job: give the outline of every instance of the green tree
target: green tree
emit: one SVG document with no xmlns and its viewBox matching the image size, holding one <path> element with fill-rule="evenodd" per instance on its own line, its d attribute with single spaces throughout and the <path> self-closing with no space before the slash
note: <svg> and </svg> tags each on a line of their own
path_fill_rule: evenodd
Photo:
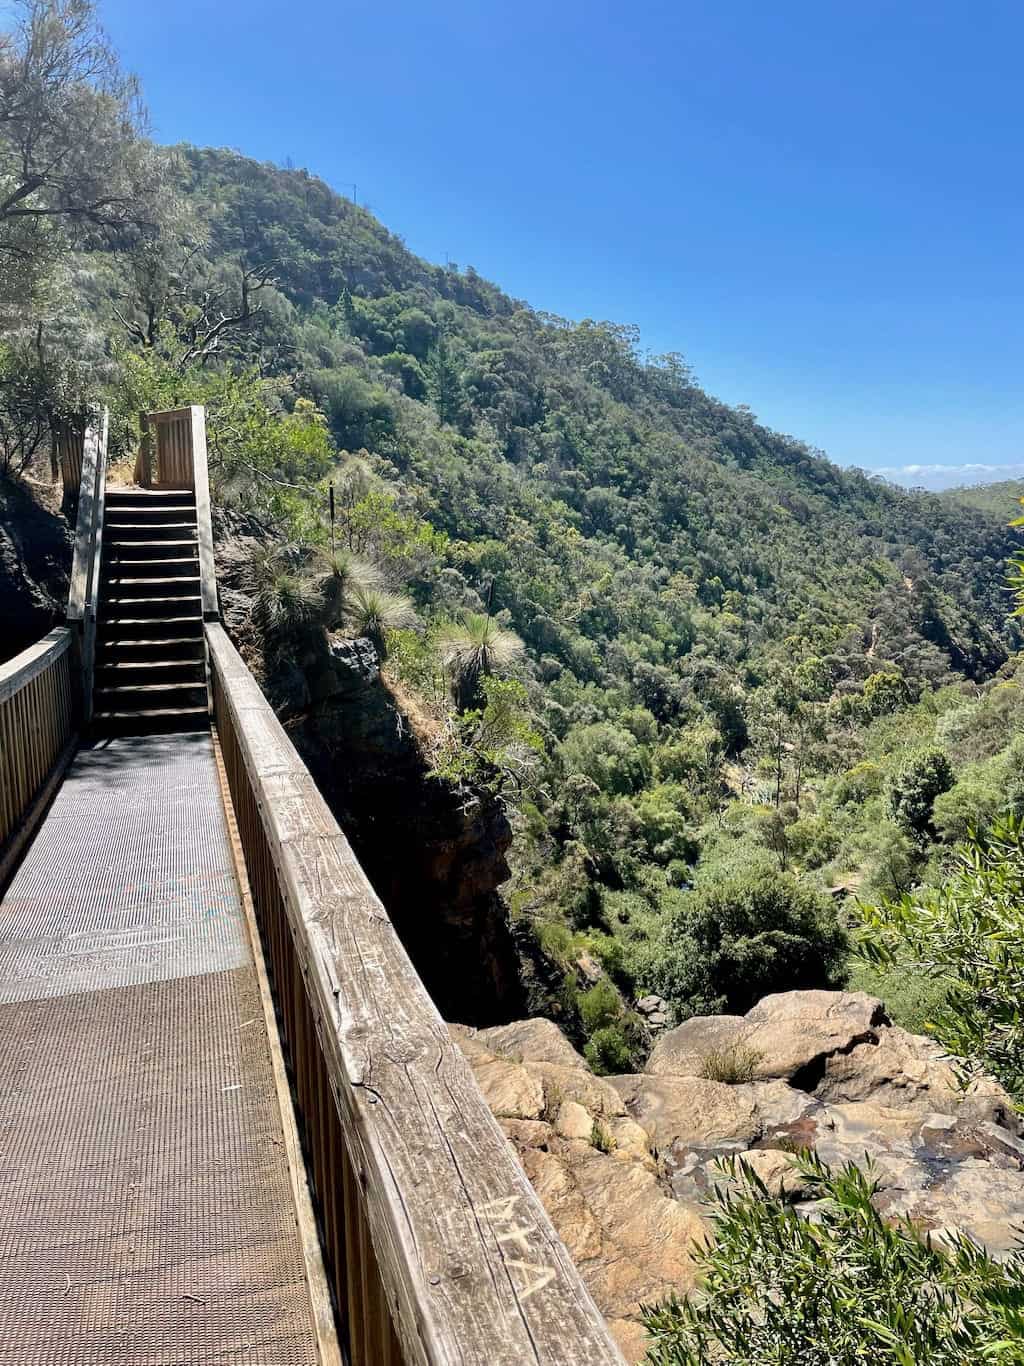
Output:
<svg viewBox="0 0 1024 1366">
<path fill-rule="evenodd" d="M 322 548 L 317 551 L 314 561 L 313 574 L 324 600 L 324 622 L 329 627 L 338 627 L 345 623 L 350 612 L 355 594 L 382 588 L 382 576 L 376 565 L 345 548 L 333 550 Z"/>
<path fill-rule="evenodd" d="M 948 757 L 942 750 L 930 747 L 911 754 L 891 778 L 888 793 L 891 812 L 896 823 L 922 845 L 935 834 L 932 818 L 935 799 L 953 786 L 954 778 L 952 766 Z"/>
<path fill-rule="evenodd" d="M 766 994 L 785 990 L 836 987 L 844 982 L 847 941 L 829 897 L 790 874 L 761 870 L 724 877 L 679 898 L 653 954 L 643 985 L 661 994 L 674 1005 L 680 1015 L 726 1012 L 744 1013 Z"/>
<path fill-rule="evenodd" d="M 413 603 L 407 596 L 389 591 L 381 587 L 358 583 L 350 592 L 345 611 L 345 622 L 353 634 L 371 639 L 381 660 L 386 659 L 388 637 L 391 632 L 413 628 L 419 620 Z"/>
<path fill-rule="evenodd" d="M 569 768 L 590 778 L 602 792 L 615 795 L 633 793 L 643 786 L 648 776 L 648 765 L 644 749 L 629 731 L 610 722 L 597 722 L 572 729 L 562 744 L 562 754 Z"/>
<path fill-rule="evenodd" d="M 462 413 L 464 400 L 464 394 L 460 370 L 448 331 L 442 328 L 427 356 L 424 367 L 428 395 L 442 424 L 456 425 Z"/>
<path fill-rule="evenodd" d="M 163 155 L 144 138 L 144 118 L 136 80 L 125 74 L 97 21 L 92 0 L 15 0 L 13 24 L 0 49 L 0 309 L 24 306 L 44 269 L 60 250 L 101 237 L 109 241 L 132 232 L 145 231 L 154 220 L 154 197 L 163 186 Z"/>
<path fill-rule="evenodd" d="M 440 634 L 439 645 L 442 660 L 451 673 L 456 702 L 460 711 L 468 710 L 477 703 L 482 680 L 489 675 L 509 670 L 524 654 L 524 644 L 516 634 L 503 627 L 490 615 L 467 612 L 460 623 L 448 625 Z"/>
<path fill-rule="evenodd" d="M 863 690 L 863 700 L 866 711 L 873 717 L 894 713 L 902 709 L 911 698 L 906 681 L 900 674 L 886 671 L 872 673 L 865 682 Z"/>
<path fill-rule="evenodd" d="M 950 983 L 946 1006 L 935 1014 L 934 1025 L 936 1035 L 951 1052 L 998 1076 L 1011 1092 L 1024 1101 L 1024 820 L 1011 815 L 996 823 L 988 836 L 972 838 L 958 851 L 954 866 L 939 889 L 922 890 L 863 909 L 864 921 L 859 937 L 860 950 L 869 961 L 891 967 L 903 965 Z"/>
</svg>

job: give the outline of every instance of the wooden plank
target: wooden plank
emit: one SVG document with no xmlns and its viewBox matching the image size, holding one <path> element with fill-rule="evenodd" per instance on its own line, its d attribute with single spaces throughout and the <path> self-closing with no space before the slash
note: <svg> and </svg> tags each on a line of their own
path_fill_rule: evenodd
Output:
<svg viewBox="0 0 1024 1366">
<path fill-rule="evenodd" d="M 229 714 L 248 781 L 256 794 L 333 1092 L 356 1190 L 367 1219 L 372 1247 L 405 1363 L 473 1365 L 622 1366 L 622 1358 L 574 1266 L 396 935 L 394 928 L 290 741 L 265 702 L 258 747 L 250 745 L 249 730 L 254 714 L 251 690 L 245 689 L 245 708 L 236 713 L 233 698 L 241 661 L 222 627 L 210 622 L 206 628 L 221 704 Z M 361 1308 L 351 1316 L 358 1348 L 362 1346 Z"/>
<path fill-rule="evenodd" d="M 213 542 L 211 505 L 208 476 L 208 457 L 205 418 L 205 409 L 200 405 L 192 405 L 191 412 L 192 469 L 195 494 L 203 615 L 206 620 L 217 620 L 219 616 Z"/>
<path fill-rule="evenodd" d="M 56 627 L 40 640 L 0 667 L 0 703 L 7 701 L 69 650 L 73 639 L 73 632 L 67 627 Z"/>
<path fill-rule="evenodd" d="M 82 468 L 67 615 L 69 621 L 81 621 L 84 616 L 92 561 L 92 551 L 95 526 L 96 477 L 99 449 L 99 432 L 91 425 L 85 432 Z"/>
</svg>

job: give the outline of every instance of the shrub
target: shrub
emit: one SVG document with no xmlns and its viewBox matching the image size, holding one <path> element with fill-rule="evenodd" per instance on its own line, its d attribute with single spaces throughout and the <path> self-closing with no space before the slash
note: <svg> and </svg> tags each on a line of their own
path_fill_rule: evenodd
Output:
<svg viewBox="0 0 1024 1366">
<path fill-rule="evenodd" d="M 593 1122 L 590 1137 L 590 1142 L 593 1147 L 606 1154 L 611 1153 L 617 1146 L 614 1138 L 604 1126 L 595 1118 Z"/>
<path fill-rule="evenodd" d="M 590 989 L 580 994 L 578 1001 L 579 1013 L 585 1029 L 589 1035 L 617 1020 L 622 1013 L 622 1001 L 614 986 L 606 979 L 601 979 Z"/>
<path fill-rule="evenodd" d="M 726 1010 L 742 1014 L 764 995 L 776 991 L 840 986 L 845 976 L 846 937 L 837 920 L 835 909 L 829 897 L 789 874 L 765 870 L 728 877 L 680 897 L 649 970 L 648 986 L 671 1002 L 682 1016 Z"/>
<path fill-rule="evenodd" d="M 963 1236 L 954 1241 L 948 1253 L 921 1239 L 909 1223 L 884 1219 L 870 1203 L 876 1187 L 852 1164 L 833 1174 L 811 1154 L 793 1157 L 817 1206 L 813 1223 L 769 1191 L 748 1166 L 735 1159 L 722 1164 L 740 1192 L 715 1192 L 712 1241 L 694 1249 L 704 1293 L 689 1303 L 676 1299 L 644 1310 L 644 1323 L 653 1341 L 646 1359 L 650 1366 L 706 1366 L 713 1361 L 743 1366 L 917 1366 L 962 1366 L 968 1362 L 1018 1363 L 1024 1360 L 1024 1256 L 1018 1251 L 999 1263 Z"/>
<path fill-rule="evenodd" d="M 604 792 L 614 795 L 624 795 L 638 790 L 647 779 L 647 766 L 644 751 L 636 739 L 628 730 L 606 722 L 600 722 L 574 728 L 562 744 L 563 756 L 571 769 L 588 777 Z"/>
<path fill-rule="evenodd" d="M 836 801 L 839 805 L 860 804 L 881 791 L 883 784 L 883 775 L 880 766 L 865 760 L 840 775 L 835 784 L 834 792 Z"/>
<path fill-rule="evenodd" d="M 907 684 L 901 675 L 887 672 L 878 672 L 870 676 L 865 682 L 863 692 L 863 701 L 865 709 L 873 717 L 898 712 L 910 701 L 910 692 Z"/>
<path fill-rule="evenodd" d="M 960 848 L 951 875 L 941 887 L 866 908 L 858 944 L 868 961 L 892 968 L 907 967 L 948 983 L 946 999 L 934 1017 L 934 1033 L 950 1052 L 970 1060 L 977 1068 L 994 1073 L 1013 1094 L 1024 1098 L 1024 1015 L 1020 1003 L 1024 998 L 1024 820 L 1010 815 L 996 824 L 986 838 L 976 837 Z"/>
<path fill-rule="evenodd" d="M 624 1030 L 619 1024 L 603 1026 L 595 1032 L 585 1046 L 584 1055 L 587 1062 L 593 1071 L 599 1075 L 619 1074 L 630 1070 L 633 1063 L 633 1052 Z"/>
</svg>

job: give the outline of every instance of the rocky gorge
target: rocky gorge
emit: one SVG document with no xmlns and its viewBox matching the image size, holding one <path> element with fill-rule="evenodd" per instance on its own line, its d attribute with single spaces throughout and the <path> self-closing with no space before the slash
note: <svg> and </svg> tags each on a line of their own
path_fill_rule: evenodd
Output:
<svg viewBox="0 0 1024 1366">
<path fill-rule="evenodd" d="M 767 997 L 744 1016 L 696 1017 L 660 1034 L 642 1073 L 598 1078 L 553 1022 L 538 1018 L 485 1029 L 450 1026 L 486 1097 L 629 1361 L 641 1360 L 645 1349 L 639 1307 L 696 1287 L 692 1250 L 707 1228 L 706 1195 L 725 1180 L 718 1159 L 740 1154 L 770 1190 L 812 1215 L 792 1154 L 806 1148 L 834 1167 L 851 1161 L 869 1168 L 878 1185 L 875 1205 L 886 1217 L 906 1216 L 936 1240 L 959 1229 L 998 1255 L 1014 1248 L 1024 1213 L 1024 1139 L 1012 1100 L 996 1082 L 982 1077 L 963 1085 L 954 1062 L 931 1040 L 892 1025 L 881 1000 L 857 992 L 795 991 Z"/>
</svg>

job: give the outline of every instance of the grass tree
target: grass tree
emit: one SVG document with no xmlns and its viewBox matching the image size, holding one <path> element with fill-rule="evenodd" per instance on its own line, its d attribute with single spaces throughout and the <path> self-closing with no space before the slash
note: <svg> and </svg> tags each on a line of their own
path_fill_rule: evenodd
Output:
<svg viewBox="0 0 1024 1366">
<path fill-rule="evenodd" d="M 370 639 L 382 660 L 386 657 L 388 632 L 417 626 L 419 619 L 410 598 L 378 586 L 358 585 L 353 587 L 346 604 L 345 617 L 347 628 L 352 634 Z"/>
<path fill-rule="evenodd" d="M 377 592 L 382 589 L 382 577 L 379 568 L 371 562 L 347 549 L 339 549 L 332 551 L 319 551 L 314 564 L 314 579 L 323 597 L 325 625 L 329 627 L 342 626 L 357 595 Z"/>
<path fill-rule="evenodd" d="M 450 625 L 442 632 L 439 642 L 442 658 L 451 675 L 456 704 L 460 711 L 468 710 L 479 701 L 480 682 L 483 677 L 507 670 L 523 656 L 525 648 L 519 636 L 502 626 L 492 617 L 485 614 L 467 612 L 460 623 Z"/>
</svg>

